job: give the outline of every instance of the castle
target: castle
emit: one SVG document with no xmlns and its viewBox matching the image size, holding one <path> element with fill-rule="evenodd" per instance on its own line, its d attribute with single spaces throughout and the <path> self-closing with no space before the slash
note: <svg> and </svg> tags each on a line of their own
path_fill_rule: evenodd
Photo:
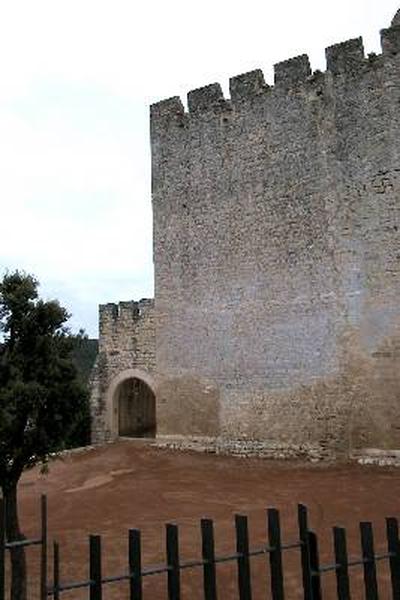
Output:
<svg viewBox="0 0 400 600">
<path fill-rule="evenodd" d="M 99 442 L 119 436 L 155 436 L 160 444 L 272 456 L 344 457 L 361 448 L 400 449 L 400 10 L 389 27 L 381 32 L 382 54 L 365 56 L 361 37 L 327 48 L 327 72 L 312 72 L 306 54 L 275 65 L 275 86 L 266 85 L 260 69 L 230 79 L 230 99 L 225 99 L 218 83 L 188 93 L 188 113 L 177 96 L 151 106 L 152 192 L 154 228 L 155 300 L 100 305 L 100 350 L 93 381 L 92 400 L 93 441 Z"/>
</svg>

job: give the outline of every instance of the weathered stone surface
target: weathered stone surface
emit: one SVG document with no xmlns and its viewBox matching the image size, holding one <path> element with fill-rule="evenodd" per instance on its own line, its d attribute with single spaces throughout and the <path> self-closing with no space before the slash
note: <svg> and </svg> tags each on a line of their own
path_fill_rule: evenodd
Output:
<svg viewBox="0 0 400 600">
<path fill-rule="evenodd" d="M 390 28 L 383 38 L 383 56 L 365 60 L 361 37 L 327 49 L 328 72 L 311 76 L 306 55 L 276 66 L 276 86 L 268 89 L 259 70 L 231 80 L 232 103 L 223 100 L 216 84 L 196 94 L 180 128 L 153 116 L 151 122 L 155 277 L 157 325 L 156 346 L 160 435 L 216 438 L 215 446 L 232 451 L 297 455 L 308 453 L 320 457 L 348 455 L 352 447 L 400 447 L 400 431 L 398 362 L 400 354 L 400 256 L 399 252 L 400 202 L 400 57 L 396 54 L 397 28 Z"/>
</svg>

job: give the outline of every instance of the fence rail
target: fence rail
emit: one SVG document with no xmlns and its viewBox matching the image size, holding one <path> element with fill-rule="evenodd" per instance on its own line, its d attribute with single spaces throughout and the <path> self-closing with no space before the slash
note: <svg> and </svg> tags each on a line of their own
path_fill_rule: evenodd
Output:
<svg viewBox="0 0 400 600">
<path fill-rule="evenodd" d="M 47 499 L 42 495 L 41 506 L 41 538 L 17 541 L 5 541 L 5 515 L 3 506 L 0 530 L 0 600 L 4 600 L 4 568 L 6 552 L 18 546 L 41 545 L 41 600 L 49 597 L 60 600 L 64 592 L 87 588 L 89 600 L 102 600 L 104 588 L 110 583 L 129 582 L 129 600 L 144 600 L 143 581 L 147 576 L 167 575 L 167 600 L 181 600 L 181 572 L 188 569 L 200 569 L 202 573 L 204 600 L 218 600 L 217 577 L 217 565 L 224 563 L 236 563 L 238 596 L 240 600 L 253 600 L 252 590 L 251 561 L 253 557 L 264 555 L 269 559 L 270 600 L 285 600 L 283 553 L 289 550 L 298 550 L 304 600 L 324 600 L 321 582 L 324 574 L 334 572 L 336 579 L 336 596 L 338 600 L 350 600 L 350 574 L 354 567 L 362 567 L 366 600 L 379 600 L 379 592 L 376 565 L 378 561 L 387 561 L 390 572 L 390 591 L 385 590 L 385 599 L 400 600 L 400 545 L 398 519 L 391 517 L 386 519 L 387 552 L 375 553 L 373 529 L 370 522 L 360 522 L 361 557 L 352 558 L 348 557 L 346 530 L 341 527 L 332 527 L 334 555 L 333 562 L 328 564 L 320 564 L 317 534 L 309 528 L 307 507 L 298 505 L 298 539 L 287 543 L 282 543 L 280 515 L 276 508 L 268 508 L 266 516 L 268 534 L 266 544 L 255 548 L 250 548 L 247 516 L 235 515 L 236 550 L 228 555 L 216 555 L 215 548 L 214 523 L 211 519 L 200 519 L 201 558 L 194 560 L 181 560 L 179 545 L 179 530 L 176 524 L 169 523 L 165 525 L 166 545 L 166 563 L 161 565 L 143 566 L 141 530 L 129 529 L 128 536 L 127 572 L 111 576 L 102 576 L 102 540 L 100 535 L 89 535 L 88 576 L 87 580 L 67 582 L 61 580 L 61 556 L 59 543 L 54 541 L 52 559 L 53 575 L 51 585 L 46 581 L 47 571 Z"/>
<path fill-rule="evenodd" d="M 217 600 L 217 565 L 226 562 L 236 563 L 239 600 L 252 600 L 251 559 L 256 556 L 268 555 L 270 571 L 270 600 L 285 600 L 282 552 L 294 549 L 299 549 L 304 596 L 304 600 L 323 600 L 321 578 L 325 573 L 336 572 L 337 600 L 350 600 L 350 583 L 349 568 L 362 566 L 364 573 L 365 600 L 379 600 L 376 570 L 376 561 L 388 560 L 391 577 L 391 597 L 395 600 L 400 600 L 400 548 L 398 522 L 395 518 L 386 518 L 386 533 L 388 549 L 386 553 L 375 554 L 374 547 L 372 524 L 368 522 L 360 523 L 362 556 L 358 558 L 349 559 L 347 552 L 346 530 L 340 527 L 333 527 L 334 560 L 332 564 L 320 565 L 317 535 L 308 526 L 308 513 L 305 506 L 298 505 L 298 521 L 299 539 L 288 543 L 281 543 L 280 513 L 274 508 L 267 509 L 268 544 L 252 549 L 249 544 L 248 519 L 243 515 L 235 515 L 236 551 L 228 555 L 216 556 L 215 551 L 214 524 L 211 519 L 201 519 L 200 524 L 202 559 L 182 561 L 180 557 L 178 526 L 170 523 L 166 525 L 166 564 L 143 567 L 141 555 L 141 531 L 136 529 L 129 530 L 128 543 L 128 568 L 126 573 L 104 577 L 102 573 L 102 551 L 101 536 L 89 535 L 89 578 L 85 581 L 62 583 L 60 576 L 60 552 L 58 543 L 54 542 L 53 565 L 53 583 L 48 589 L 48 596 L 60 600 L 62 593 L 73 589 L 88 588 L 90 600 L 102 600 L 103 587 L 111 583 L 129 581 L 129 600 L 143 600 L 143 581 L 145 577 L 162 574 L 167 574 L 167 600 L 181 600 L 180 574 L 183 570 L 201 568 L 203 577 L 203 600 Z"/>
</svg>

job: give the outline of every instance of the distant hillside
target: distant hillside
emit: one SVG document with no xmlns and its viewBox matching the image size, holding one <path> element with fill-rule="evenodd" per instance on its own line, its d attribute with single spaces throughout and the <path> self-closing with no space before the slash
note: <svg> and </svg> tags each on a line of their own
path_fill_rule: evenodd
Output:
<svg viewBox="0 0 400 600">
<path fill-rule="evenodd" d="M 81 380 L 86 386 L 89 380 L 90 374 L 97 356 L 98 350 L 98 339 L 80 338 L 75 338 L 74 343 L 75 347 L 72 354 L 74 363 L 78 371 Z M 3 345 L 0 341 L 0 352 Z"/>
<path fill-rule="evenodd" d="M 88 383 L 89 377 L 98 353 L 98 339 L 81 338 L 83 339 L 76 339 L 75 346 L 73 353 L 73 359 L 80 375 L 81 380 L 85 385 Z"/>
</svg>

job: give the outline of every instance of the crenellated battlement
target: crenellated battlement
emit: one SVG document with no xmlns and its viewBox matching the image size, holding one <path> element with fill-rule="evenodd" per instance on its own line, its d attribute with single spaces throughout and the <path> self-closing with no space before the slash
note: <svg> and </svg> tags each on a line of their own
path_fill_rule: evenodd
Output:
<svg viewBox="0 0 400 600">
<path fill-rule="evenodd" d="M 187 96 L 189 116 L 196 117 L 204 113 L 214 112 L 218 113 L 225 110 L 230 110 L 236 105 L 260 95 L 282 90 L 289 91 L 314 81 L 314 75 L 312 71 L 308 55 L 304 54 L 299 56 L 285 60 L 274 65 L 274 86 L 270 86 L 265 80 L 262 70 L 258 69 L 232 77 L 229 81 L 230 99 L 225 98 L 220 83 L 215 83 L 189 91 Z M 361 77 L 376 61 L 372 61 L 365 57 L 364 47 L 362 38 L 358 37 L 331 46 L 325 49 L 326 63 L 326 70 L 325 75 L 357 77 L 358 73 Z M 158 121 L 175 121 L 181 125 L 186 114 L 181 100 L 178 96 L 155 103 L 151 107 L 151 119 L 153 124 Z M 392 57 L 400 52 L 400 9 L 394 18 L 390 27 L 381 31 L 381 45 L 382 49 L 381 64 L 385 64 L 385 59 Z"/>
<path fill-rule="evenodd" d="M 249 97 L 255 96 L 268 90 L 269 86 L 265 83 L 263 72 L 259 69 L 240 75 L 231 78 L 229 82 L 230 93 L 232 101 L 236 103 Z"/>
<path fill-rule="evenodd" d="M 136 320 L 143 316 L 146 312 L 154 307 L 154 300 L 145 298 L 138 301 L 121 301 L 118 303 L 113 303 L 101 304 L 99 307 L 99 312 L 100 328 L 103 323 L 115 323 L 119 321 Z"/>
<path fill-rule="evenodd" d="M 360 36 L 359 38 L 351 39 L 341 43 L 333 45 L 327 48 L 326 51 L 327 70 L 335 75 L 343 73 L 354 73 L 362 69 L 364 63 L 365 57 L 363 42 L 362 38 Z"/>
<path fill-rule="evenodd" d="M 286 87 L 290 87 L 306 80 L 312 73 L 308 55 L 304 54 L 278 63 L 274 66 L 274 77 L 275 85 L 282 85 Z"/>
<path fill-rule="evenodd" d="M 118 316 L 118 304 L 114 303 L 106 303 L 108 304 L 103 304 L 99 305 L 99 315 L 101 320 L 108 319 L 115 320 Z"/>
<path fill-rule="evenodd" d="M 194 113 L 211 109 L 215 107 L 220 107 L 224 105 L 225 101 L 220 83 L 215 83 L 190 91 L 188 94 L 188 102 L 189 112 Z"/>
<path fill-rule="evenodd" d="M 173 119 L 178 119 L 183 116 L 185 111 L 181 100 L 178 96 L 174 96 L 176 97 L 169 98 L 153 104 L 150 108 L 150 116 L 152 121 L 158 120 Z"/>
<path fill-rule="evenodd" d="M 121 348 L 130 348 L 132 341 L 140 332 L 153 327 L 152 323 L 153 319 L 154 300 L 145 298 L 138 301 L 122 301 L 118 303 L 110 303 L 99 305 L 100 352 L 106 351 L 119 352 Z"/>
</svg>

